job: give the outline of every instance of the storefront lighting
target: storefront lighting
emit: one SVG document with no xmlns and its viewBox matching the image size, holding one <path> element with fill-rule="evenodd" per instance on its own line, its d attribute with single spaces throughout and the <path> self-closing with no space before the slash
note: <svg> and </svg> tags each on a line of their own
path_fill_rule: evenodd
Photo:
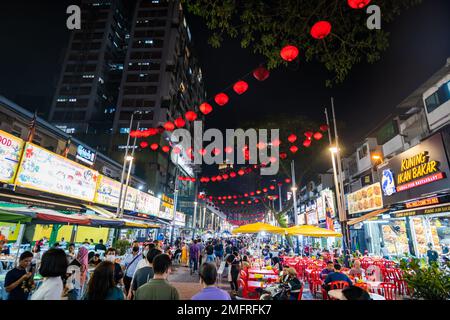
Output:
<svg viewBox="0 0 450 320">
<path fill-rule="evenodd" d="M 124 159 L 127 161 L 132 161 L 134 158 L 132 156 L 128 156 Z"/>
<path fill-rule="evenodd" d="M 372 157 L 372 159 L 376 161 L 381 160 L 381 156 L 377 154 L 373 154 Z"/>
</svg>

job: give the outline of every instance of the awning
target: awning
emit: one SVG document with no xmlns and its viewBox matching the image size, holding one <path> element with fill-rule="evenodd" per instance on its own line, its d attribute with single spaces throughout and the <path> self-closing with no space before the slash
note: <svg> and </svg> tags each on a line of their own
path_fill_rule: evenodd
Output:
<svg viewBox="0 0 450 320">
<path fill-rule="evenodd" d="M 107 218 L 115 218 L 116 216 L 115 214 L 103 208 L 97 206 L 85 205 L 84 206 L 84 207 L 90 210 L 95 212 L 101 216 Z"/>
<path fill-rule="evenodd" d="M 342 234 L 331 230 L 310 225 L 303 225 L 299 226 L 295 226 L 290 228 L 286 228 L 286 234 L 291 235 L 300 235 L 312 237 L 342 237 Z"/>
<path fill-rule="evenodd" d="M 89 225 L 90 221 L 88 217 L 78 214 L 66 214 L 51 210 L 47 209 L 44 209 L 36 214 L 36 219 L 39 223 L 64 224 L 64 223 L 76 225 Z"/>
<path fill-rule="evenodd" d="M 159 226 L 157 225 L 147 223 L 143 222 L 138 222 L 125 219 L 121 219 L 124 223 L 124 227 L 127 228 L 133 228 L 148 229 L 152 229 L 159 228 Z"/>
<path fill-rule="evenodd" d="M 264 223 L 259 222 L 257 223 L 249 224 L 241 226 L 236 229 L 235 228 L 232 232 L 233 234 L 242 233 L 256 233 L 263 232 L 279 234 L 285 234 L 285 230 L 283 228 Z"/>
<path fill-rule="evenodd" d="M 11 213 L 7 211 L 0 210 L 0 221 L 2 222 L 21 223 L 27 223 L 31 221 L 32 219 L 32 217 L 27 215 L 12 213 Z"/>
<path fill-rule="evenodd" d="M 391 210 L 389 209 L 379 209 L 362 216 L 358 218 L 352 219 L 348 221 L 348 225 L 350 226 L 361 222 L 371 218 L 379 215 L 385 212 Z"/>
<path fill-rule="evenodd" d="M 90 221 L 90 225 L 94 227 L 119 227 L 124 226 L 125 222 L 119 219 L 111 218 L 107 218 L 94 215 L 87 215 Z"/>
</svg>

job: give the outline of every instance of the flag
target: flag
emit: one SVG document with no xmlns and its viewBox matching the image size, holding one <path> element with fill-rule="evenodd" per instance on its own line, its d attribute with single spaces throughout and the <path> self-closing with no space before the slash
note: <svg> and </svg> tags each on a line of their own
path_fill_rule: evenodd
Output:
<svg viewBox="0 0 450 320">
<path fill-rule="evenodd" d="M 37 116 L 37 110 L 36 110 L 31 121 L 29 126 L 29 130 L 27 140 L 27 142 L 32 142 L 34 137 L 36 124 Z"/>
<path fill-rule="evenodd" d="M 334 222 L 332 216 L 332 209 L 329 202 L 327 197 L 325 195 L 324 199 L 325 199 L 326 217 L 326 228 L 330 230 L 334 231 Z"/>
</svg>

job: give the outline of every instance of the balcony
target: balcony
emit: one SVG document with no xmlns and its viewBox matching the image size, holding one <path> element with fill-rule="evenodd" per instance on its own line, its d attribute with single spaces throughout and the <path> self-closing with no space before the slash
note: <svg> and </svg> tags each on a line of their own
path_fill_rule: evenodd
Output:
<svg viewBox="0 0 450 320">
<path fill-rule="evenodd" d="M 403 151 L 404 146 L 403 139 L 401 135 L 397 135 L 382 146 L 382 149 L 384 157 L 387 157 L 399 151 Z"/>
</svg>

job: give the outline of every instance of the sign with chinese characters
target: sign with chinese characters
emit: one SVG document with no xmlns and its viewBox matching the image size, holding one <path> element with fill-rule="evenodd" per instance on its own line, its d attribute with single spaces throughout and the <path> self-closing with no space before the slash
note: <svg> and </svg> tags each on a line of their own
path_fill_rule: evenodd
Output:
<svg viewBox="0 0 450 320">
<path fill-rule="evenodd" d="M 120 182 L 117 181 L 102 175 L 100 175 L 94 202 L 100 204 L 108 206 L 117 208 L 119 205 L 120 188 L 121 186 Z M 135 211 L 136 195 L 136 190 L 128 186 L 127 195 L 124 207 L 125 210 Z M 125 190 L 125 186 L 124 184 L 122 193 L 124 196 Z"/>
<path fill-rule="evenodd" d="M 375 210 L 383 208 L 383 201 L 381 193 L 381 187 L 379 183 L 375 183 L 375 184 L 365 187 L 353 193 L 347 195 L 348 204 L 348 208 L 349 214 L 353 214 Z"/>
<path fill-rule="evenodd" d="M 8 183 L 9 184 L 13 183 L 14 177 L 18 167 L 20 159 L 21 154 L 24 146 L 24 142 L 23 140 L 5 132 L 0 130 L 0 182 Z"/>
<path fill-rule="evenodd" d="M 449 166 L 441 134 L 439 133 L 404 152 L 394 157 L 378 167 L 378 172 L 382 187 L 383 193 L 384 203 L 388 205 L 418 198 L 427 194 L 447 189 L 449 185 L 448 174 L 449 176 Z"/>
<path fill-rule="evenodd" d="M 81 145 L 80 144 L 77 148 L 76 159 L 77 159 L 89 165 L 93 165 L 95 160 L 96 154 L 95 152 Z"/>
<path fill-rule="evenodd" d="M 19 167 L 19 171 L 17 175 L 16 184 L 22 187 L 69 197 L 92 202 L 95 196 L 97 181 L 99 175 L 97 171 L 91 169 L 31 143 L 25 144 L 25 152 Z"/>
<path fill-rule="evenodd" d="M 313 202 L 306 206 L 306 221 L 308 225 L 318 225 L 318 218 L 316 202 L 314 200 Z"/>
<path fill-rule="evenodd" d="M 161 199 L 161 203 L 159 213 L 159 217 L 165 219 L 169 220 L 173 220 L 174 218 L 173 213 L 174 203 L 173 199 L 163 194 Z"/>
</svg>

